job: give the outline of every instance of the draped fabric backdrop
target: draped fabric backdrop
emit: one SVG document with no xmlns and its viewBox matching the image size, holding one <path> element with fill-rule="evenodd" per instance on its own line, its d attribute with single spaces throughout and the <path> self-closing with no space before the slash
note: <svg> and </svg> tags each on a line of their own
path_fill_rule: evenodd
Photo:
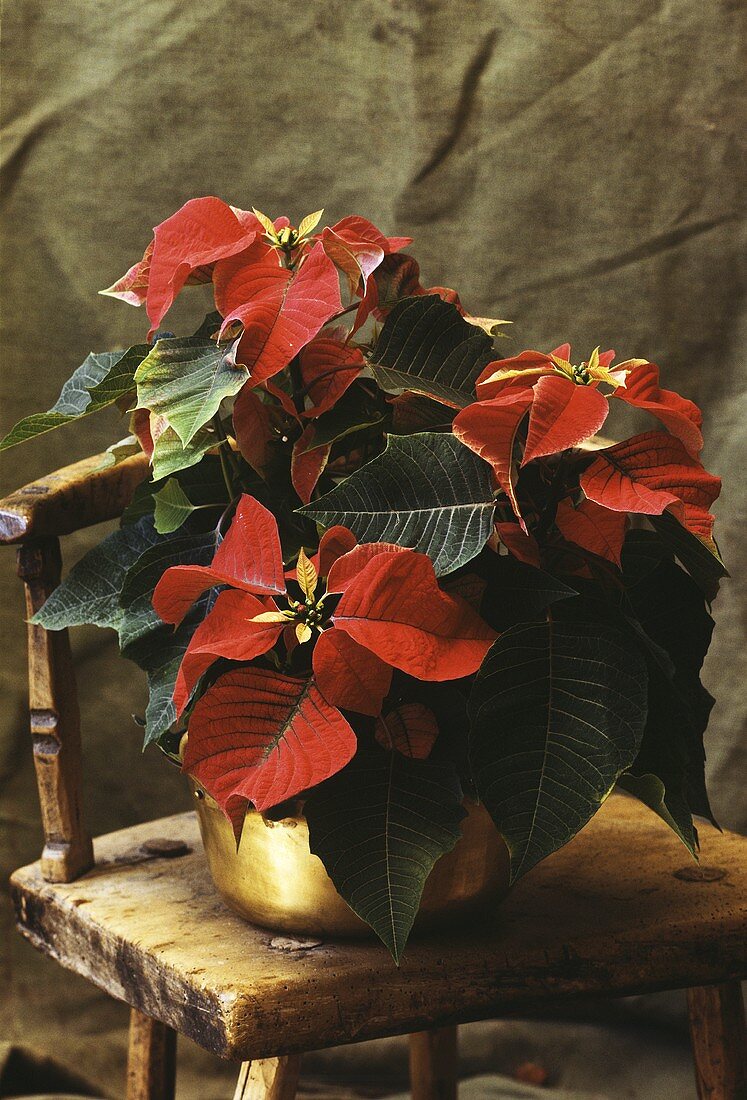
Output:
<svg viewBox="0 0 747 1100">
<path fill-rule="evenodd" d="M 215 194 L 234 204 L 299 217 L 324 205 L 331 222 L 349 212 L 363 213 L 388 233 L 412 234 L 426 283 L 456 286 L 471 312 L 515 320 L 506 353 L 570 341 L 581 358 L 597 344 L 660 363 L 664 380 L 703 406 L 707 466 L 725 477 L 717 528 L 724 557 L 736 578 L 747 576 L 744 530 L 745 329 L 740 276 L 743 6 L 736 0 L 360 0 L 199 0 L 6 0 L 3 59 L 3 344 L 1 428 L 53 402 L 63 381 L 87 353 L 140 340 L 147 326 L 143 312 L 95 295 L 139 257 L 153 227 L 191 196 Z M 97 832 L 173 811 L 187 803 L 179 777 L 151 750 L 142 757 L 132 715 L 144 706 L 142 675 L 118 658 L 111 637 L 83 629 L 74 639 L 80 672 L 89 820 Z M 0 898 L 1 1034 L 62 1055 L 116 1092 L 123 1047 L 123 1010 L 39 956 L 13 934 L 9 906 Z M 25 659 L 21 593 L 10 551 L 1 555 L 0 874 L 36 857 L 40 840 L 25 713 Z M 745 659 L 741 636 L 745 581 L 726 581 L 716 606 L 718 626 L 705 681 L 718 700 L 708 738 L 708 768 L 716 813 L 725 825 L 745 829 Z M 2 492 L 103 447 L 127 431 L 110 412 L 1 457 Z M 185 295 L 168 326 L 182 332 L 203 306 L 200 290 Z M 68 565 L 101 535 L 97 530 L 68 539 Z M 203 1082 L 191 1095 L 220 1095 L 220 1086 Z M 189 1065 L 214 1073 L 194 1052 Z"/>
</svg>

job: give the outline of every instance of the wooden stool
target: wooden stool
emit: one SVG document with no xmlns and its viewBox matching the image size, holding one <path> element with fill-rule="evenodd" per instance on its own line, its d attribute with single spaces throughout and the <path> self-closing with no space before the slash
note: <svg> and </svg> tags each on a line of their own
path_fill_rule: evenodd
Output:
<svg viewBox="0 0 747 1100">
<path fill-rule="evenodd" d="M 195 814 L 181 814 L 99 837 L 93 847 L 81 818 L 79 717 L 67 635 L 28 627 L 31 729 L 45 837 L 41 860 L 14 873 L 11 882 L 19 929 L 38 949 L 131 1006 L 127 1100 L 167 1100 L 174 1097 L 176 1034 L 183 1033 L 216 1055 L 242 1062 L 234 1100 L 293 1100 L 302 1052 L 370 1038 L 410 1033 L 412 1094 L 418 1100 L 453 1100 L 456 1094 L 456 1025 L 461 1022 L 545 1009 L 567 999 L 604 994 L 617 996 L 686 987 L 698 1093 L 705 1100 L 742 1100 L 747 1094 L 744 1017 L 739 980 L 747 975 L 747 839 L 707 830 L 700 869 L 690 863 L 680 843 L 653 815 L 627 796 L 613 795 L 582 834 L 523 879 L 487 924 L 412 940 L 398 969 L 378 943 L 328 943 L 289 939 L 249 925 L 226 909 L 213 887 L 202 851 Z M 102 469 L 100 456 L 64 469 L 0 501 L 0 542 L 19 544 L 19 570 L 31 616 L 60 579 L 59 536 L 120 514 L 148 469 L 142 456 Z"/>
</svg>

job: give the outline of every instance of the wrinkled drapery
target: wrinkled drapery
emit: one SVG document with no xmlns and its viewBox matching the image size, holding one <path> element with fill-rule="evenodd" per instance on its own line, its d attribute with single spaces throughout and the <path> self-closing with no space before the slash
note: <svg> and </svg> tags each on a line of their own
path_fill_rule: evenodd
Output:
<svg viewBox="0 0 747 1100">
<path fill-rule="evenodd" d="M 631 0 L 624 4 L 586 0 L 357 0 L 180 3 L 176 0 L 16 0 L 5 5 L 3 128 L 4 293 L 1 427 L 53 402 L 62 383 L 88 351 L 125 345 L 145 334 L 144 314 L 96 294 L 138 258 L 153 226 L 193 195 L 208 194 L 294 218 L 324 205 L 331 219 L 359 211 L 390 233 L 412 234 L 426 283 L 456 286 L 471 312 L 514 319 L 510 349 L 554 346 L 567 338 L 584 357 L 597 344 L 660 362 L 664 380 L 703 406 L 707 464 L 727 482 L 718 509 L 720 547 L 735 578 L 747 573 L 743 542 L 745 385 L 741 283 L 740 6 L 730 0 Z M 143 708 L 142 678 L 99 633 L 83 630 L 77 637 L 90 821 L 97 832 L 175 810 L 186 803 L 180 781 L 152 751 L 142 757 L 131 714 Z M 50 1052 L 63 1035 L 70 1058 L 92 1058 L 96 1074 L 104 1083 L 122 1051 L 121 1010 L 39 957 L 12 934 L 9 906 L 2 905 L 4 983 L 0 1012 L 14 1038 L 29 1033 Z M 0 722 L 0 846 L 3 871 L 37 856 L 39 833 L 25 718 L 25 665 L 21 595 L 8 551 L 0 568 L 0 612 L 4 652 Z M 714 810 L 726 826 L 746 828 L 743 615 L 745 581 L 729 580 L 716 604 L 717 631 L 705 681 L 718 700 L 707 741 Z M 107 413 L 0 459 L 3 491 L 106 445 L 126 428 Z M 198 290 L 168 318 L 173 329 L 202 314 Z M 100 536 L 90 531 L 69 539 L 69 562 Z"/>
</svg>

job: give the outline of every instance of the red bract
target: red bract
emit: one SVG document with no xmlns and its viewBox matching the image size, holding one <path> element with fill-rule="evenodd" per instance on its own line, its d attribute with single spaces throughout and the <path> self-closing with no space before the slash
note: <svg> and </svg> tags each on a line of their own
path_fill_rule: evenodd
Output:
<svg viewBox="0 0 747 1100">
<path fill-rule="evenodd" d="M 497 481 L 508 497 L 524 531 L 526 530 L 524 521 L 520 513 L 514 490 L 513 459 L 514 445 L 519 428 L 532 402 L 532 393 L 520 388 L 508 388 L 491 400 L 473 403 L 459 413 L 453 421 L 453 432 L 458 439 L 492 466 Z"/>
<path fill-rule="evenodd" d="M 269 670 L 249 667 L 224 674 L 197 703 L 192 714 L 183 767 L 213 796 L 231 822 L 238 841 L 248 803 L 262 811 L 296 795 L 338 772 L 354 755 L 357 744 L 355 734 L 341 713 L 324 699 L 312 681 L 298 679 Z"/>
<path fill-rule="evenodd" d="M 462 598 L 446 594 L 439 588 L 431 560 L 424 554 L 404 550 L 399 553 L 376 554 L 352 581 L 348 582 L 333 617 L 334 624 L 386 662 L 419 679 L 440 681 L 464 677 L 477 671 L 486 652 L 496 635 Z"/>
<path fill-rule="evenodd" d="M 634 367 L 626 379 L 626 384 L 615 391 L 614 396 L 636 407 L 651 413 L 666 427 L 669 432 L 680 440 L 691 455 L 695 457 L 702 451 L 703 441 L 701 432 L 702 414 L 696 405 L 673 391 L 662 389 L 659 385 L 659 369 L 655 364 L 646 362 Z"/>
<path fill-rule="evenodd" d="M 232 421 L 238 449 L 244 458 L 257 473 L 264 477 L 270 457 L 270 445 L 275 436 L 271 425 L 269 411 L 256 392 L 248 386 L 244 386 L 235 400 L 232 412 Z"/>
<path fill-rule="evenodd" d="M 174 566 L 164 573 L 154 591 L 153 604 L 158 614 L 166 623 L 179 624 L 193 603 L 206 590 L 217 585 L 227 585 L 260 595 L 281 594 L 286 590 L 281 551 L 274 516 L 251 496 L 243 495 L 239 503 L 229 533 L 218 548 L 210 566 Z"/>
<path fill-rule="evenodd" d="M 620 566 L 622 547 L 628 523 L 628 515 L 624 512 L 611 511 L 587 499 L 574 506 L 569 501 L 562 501 L 558 504 L 555 522 L 564 539 Z"/>
<path fill-rule="evenodd" d="M 554 454 L 579 444 L 590 438 L 601 428 L 608 414 L 608 404 L 605 396 L 592 386 L 577 385 L 570 379 L 557 375 L 538 378 L 534 386 L 525 450 L 522 465 L 538 457 Z"/>
<path fill-rule="evenodd" d="M 378 320 L 383 320 L 390 309 L 403 297 L 436 294 L 444 300 L 454 305 L 464 315 L 459 296 L 456 291 L 445 287 L 436 287 L 426 288 L 421 285 L 419 263 L 412 257 L 405 254 L 392 254 L 385 257 L 369 280 L 356 315 L 354 330 L 359 329 L 372 313 Z"/>
<path fill-rule="evenodd" d="M 315 487 L 328 462 L 331 450 L 331 443 L 324 443 L 317 447 L 313 446 L 314 425 L 310 424 L 305 429 L 294 445 L 291 458 L 291 480 L 301 502 L 308 505 Z"/>
<path fill-rule="evenodd" d="M 296 271 L 280 266 L 275 250 L 258 241 L 246 251 L 216 265 L 214 276 L 216 306 L 224 318 L 222 332 L 234 322 L 242 323 L 244 331 L 238 347 L 237 361 L 249 368 L 254 386 L 280 372 L 342 307 L 337 271 L 320 244 L 316 244 Z"/>
<path fill-rule="evenodd" d="M 342 330 L 336 329 L 320 334 L 307 344 L 300 355 L 300 372 L 304 388 L 310 404 L 304 411 L 304 416 L 317 417 L 331 408 L 359 375 L 365 364 L 362 352 L 357 348 L 345 344 Z"/>
<path fill-rule="evenodd" d="M 524 527 L 516 522 L 507 521 L 496 523 L 496 532 L 498 537 L 514 557 L 525 563 L 539 568 L 541 564 L 540 548 L 534 536 L 528 533 Z"/>
<path fill-rule="evenodd" d="M 324 229 L 321 238 L 326 254 L 346 276 L 351 295 L 359 289 L 365 293 L 370 275 L 380 266 L 385 257 L 412 243 L 412 238 L 387 238 L 371 223 L 359 216 L 350 216 L 343 219 L 333 227 Z"/>
<path fill-rule="evenodd" d="M 365 364 L 364 357 L 360 349 L 347 343 L 344 329 L 337 327 L 321 332 L 304 347 L 298 358 L 298 368 L 304 405 L 299 411 L 290 392 L 277 385 L 277 380 L 267 380 L 266 389 L 279 400 L 285 412 L 296 418 L 315 418 L 332 408 L 361 372 Z"/>
<path fill-rule="evenodd" d="M 189 281 L 204 282 L 210 279 L 212 265 L 217 261 L 246 249 L 255 239 L 261 227 L 254 215 L 235 210 L 217 197 L 192 199 L 154 229 L 154 238 L 147 248 L 141 261 L 128 270 L 125 276 L 102 293 L 139 305 L 145 303 L 151 326 L 150 336 L 157 329 L 182 287 Z"/>
<path fill-rule="evenodd" d="M 514 444 L 525 414 L 529 414 L 522 464 L 577 446 L 592 437 L 602 428 L 609 411 L 608 399 L 616 397 L 653 414 L 679 439 L 692 454 L 697 454 L 702 442 L 699 429 L 700 415 L 696 405 L 658 386 L 658 368 L 643 360 L 629 360 L 612 369 L 614 351 L 594 351 L 587 362 L 574 367 L 570 361 L 570 345 L 564 343 L 549 354 L 530 351 L 488 365 L 478 380 L 476 390 L 479 400 L 457 415 L 453 428 L 458 438 L 492 465 L 498 482 L 508 497 L 522 525 L 513 485 Z M 611 388 L 604 394 L 598 387 L 604 384 Z"/>
<path fill-rule="evenodd" d="M 300 604 L 287 595 L 282 569 L 280 543 L 275 520 L 254 498 L 243 496 L 229 532 L 210 566 L 177 566 L 167 570 L 154 592 L 154 607 L 165 621 L 178 622 L 201 592 L 218 584 L 228 584 L 234 590 L 220 594 L 213 608 L 194 635 L 184 657 L 174 698 L 180 713 L 186 705 L 198 679 L 215 659 L 249 660 L 273 648 L 286 628 L 294 625 L 300 643 L 319 635 L 313 654 L 313 669 L 318 686 L 330 704 L 377 715 L 390 684 L 392 666 L 424 680 L 447 680 L 475 673 L 496 635 L 464 600 L 441 591 L 430 559 L 420 553 L 382 543 L 356 546 L 335 558 L 329 547 L 344 550 L 347 542 L 336 528 L 321 542 L 318 561 L 328 568 L 327 592 L 342 595 L 331 614 L 316 593 L 317 571 L 304 557 L 305 574 L 297 578 L 308 598 Z M 286 609 L 266 597 L 270 593 L 284 598 Z"/>
<path fill-rule="evenodd" d="M 619 512 L 630 512 L 656 515 L 668 510 L 688 529 L 713 550 L 712 531 L 714 520 L 708 509 L 720 492 L 721 480 L 708 473 L 697 460 L 691 457 L 679 439 L 661 432 L 648 432 L 598 452 L 594 460 L 581 476 L 580 485 L 587 497 L 604 508 Z"/>
</svg>

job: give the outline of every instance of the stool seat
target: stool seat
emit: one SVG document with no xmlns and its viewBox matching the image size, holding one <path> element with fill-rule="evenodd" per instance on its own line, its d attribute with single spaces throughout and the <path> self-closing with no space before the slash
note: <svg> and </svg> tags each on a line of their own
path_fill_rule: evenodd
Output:
<svg viewBox="0 0 747 1100">
<path fill-rule="evenodd" d="M 11 883 L 20 931 L 37 948 L 135 1008 L 186 1035 L 216 1055 L 234 1059 L 256 1059 L 526 1010 L 582 995 L 616 995 L 726 982 L 747 974 L 747 839 L 704 827 L 700 868 L 666 827 L 635 800 L 614 794 L 591 822 L 572 842 L 530 872 L 484 923 L 413 938 L 398 969 L 379 942 L 295 940 L 251 925 L 229 911 L 215 891 L 207 868 L 194 813 L 186 813 L 115 832 L 95 840 L 95 867 L 71 884 L 45 882 L 38 862 L 14 872 Z"/>
</svg>

